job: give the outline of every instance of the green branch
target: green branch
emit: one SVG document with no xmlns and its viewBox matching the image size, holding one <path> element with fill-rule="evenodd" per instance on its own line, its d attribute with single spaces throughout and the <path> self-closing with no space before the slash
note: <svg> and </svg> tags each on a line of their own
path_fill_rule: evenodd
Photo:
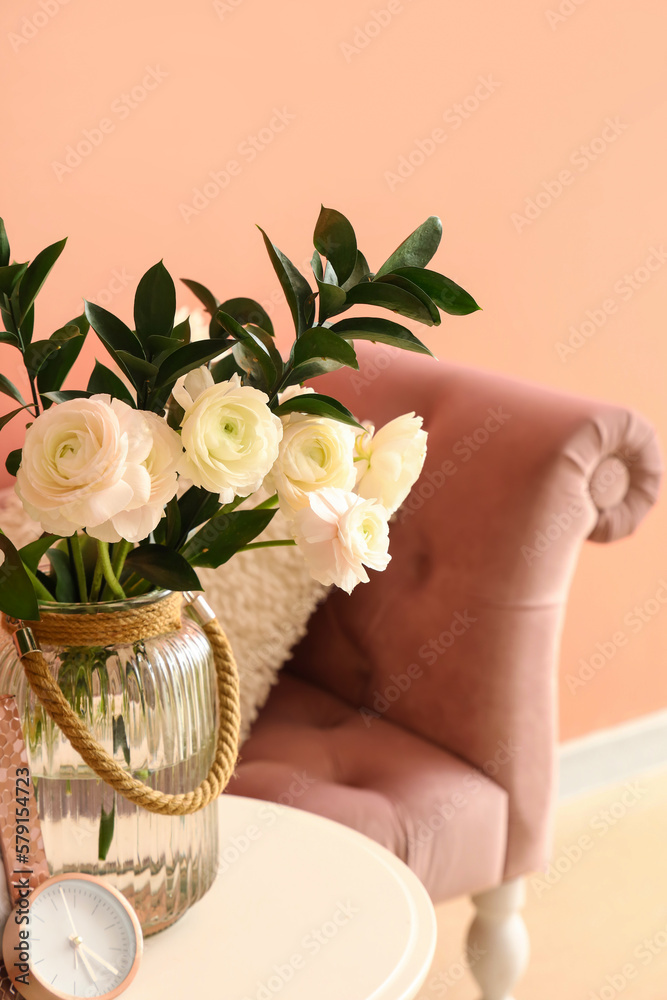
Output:
<svg viewBox="0 0 667 1000">
<path fill-rule="evenodd" d="M 281 540 L 269 540 L 265 541 L 248 543 L 248 544 L 238 549 L 237 552 L 242 552 L 262 548 L 285 546 L 295 546 L 296 542 L 291 539 L 283 539 Z"/>
<path fill-rule="evenodd" d="M 80 599 L 82 603 L 87 603 L 88 599 L 85 570 L 79 536 L 75 533 L 68 541 L 76 575 Z"/>
<path fill-rule="evenodd" d="M 110 560 L 108 543 L 97 540 L 98 556 L 98 560 L 101 566 L 102 573 L 109 589 L 113 595 L 119 599 L 125 599 L 125 594 L 114 573 Z"/>
</svg>

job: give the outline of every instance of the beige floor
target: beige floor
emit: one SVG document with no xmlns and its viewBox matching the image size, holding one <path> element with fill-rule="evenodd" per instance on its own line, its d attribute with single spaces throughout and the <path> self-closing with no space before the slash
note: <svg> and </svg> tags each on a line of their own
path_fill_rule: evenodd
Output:
<svg viewBox="0 0 667 1000">
<path fill-rule="evenodd" d="M 531 938 L 532 954 L 530 967 L 515 992 L 516 1000 L 613 1000 L 620 995 L 625 1000 L 667 1000 L 667 771 L 645 775 L 638 781 L 563 803 L 558 809 L 553 859 L 563 873 L 552 878 L 554 885 L 529 877 L 525 915 Z M 479 994 L 468 970 L 461 976 L 461 957 L 464 935 L 473 908 L 466 899 L 438 906 L 439 943 L 434 963 L 419 1000 L 478 1000 Z"/>
</svg>

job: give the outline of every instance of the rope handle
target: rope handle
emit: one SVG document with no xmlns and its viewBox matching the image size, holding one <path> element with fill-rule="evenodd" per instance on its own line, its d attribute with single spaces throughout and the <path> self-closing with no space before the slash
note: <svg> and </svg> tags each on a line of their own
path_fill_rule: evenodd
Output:
<svg viewBox="0 0 667 1000">
<path fill-rule="evenodd" d="M 31 689 L 51 720 L 57 725 L 90 769 L 102 780 L 125 798 L 150 812 L 170 816 L 187 815 L 202 809 L 219 796 L 227 785 L 233 773 L 237 758 L 240 728 L 239 685 L 238 672 L 232 650 L 224 632 L 207 603 L 201 597 L 185 594 L 185 598 L 212 645 L 216 675 L 219 717 L 215 754 L 206 778 L 192 791 L 180 794 L 165 793 L 152 789 L 122 768 L 95 739 L 74 711 L 58 686 L 30 628 L 19 622 L 13 639 Z"/>
</svg>

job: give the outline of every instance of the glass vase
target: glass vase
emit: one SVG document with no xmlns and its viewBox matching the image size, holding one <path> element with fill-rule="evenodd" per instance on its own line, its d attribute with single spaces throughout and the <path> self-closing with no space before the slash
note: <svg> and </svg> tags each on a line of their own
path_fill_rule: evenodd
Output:
<svg viewBox="0 0 667 1000">
<path fill-rule="evenodd" d="M 134 906 L 145 934 L 157 932 L 175 921 L 208 890 L 215 878 L 218 848 L 217 806 L 215 802 L 192 815 L 171 817 L 147 812 L 113 791 L 87 767 L 32 694 L 11 640 L 5 634 L 0 653 L 0 693 L 15 695 L 22 719 L 50 873 L 77 871 L 108 878 Z M 212 651 L 204 631 L 185 613 L 179 630 L 133 642 L 101 646 L 42 646 L 42 651 L 65 697 L 97 740 L 115 760 L 151 787 L 172 794 L 193 790 L 206 775 L 214 753 L 216 690 Z M 75 625 L 78 616 L 136 609 L 169 596 L 164 592 L 110 603 L 86 605 L 48 604 L 48 611 L 64 615 Z"/>
</svg>

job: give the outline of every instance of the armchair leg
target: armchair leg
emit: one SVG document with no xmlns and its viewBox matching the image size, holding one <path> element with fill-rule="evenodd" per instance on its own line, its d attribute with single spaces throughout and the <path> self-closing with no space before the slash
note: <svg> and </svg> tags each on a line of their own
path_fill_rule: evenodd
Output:
<svg viewBox="0 0 667 1000">
<path fill-rule="evenodd" d="M 511 993 L 514 986 L 525 970 L 530 952 L 528 933 L 520 912 L 525 902 L 525 886 L 523 878 L 516 878 L 488 891 L 472 897 L 477 912 L 470 926 L 467 941 L 467 951 L 470 968 L 482 991 L 482 1000 L 512 1000 Z"/>
</svg>

